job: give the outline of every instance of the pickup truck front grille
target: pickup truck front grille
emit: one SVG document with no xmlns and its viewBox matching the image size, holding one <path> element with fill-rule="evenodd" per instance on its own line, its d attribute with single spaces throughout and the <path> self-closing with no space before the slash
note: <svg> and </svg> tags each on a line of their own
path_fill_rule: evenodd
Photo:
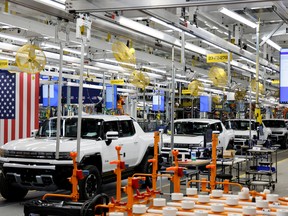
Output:
<svg viewBox="0 0 288 216">
<path fill-rule="evenodd" d="M 42 152 L 26 151 L 8 150 L 7 149 L 4 153 L 4 157 L 17 158 L 37 159 L 55 159 L 56 152 Z M 59 155 L 59 159 L 71 160 L 70 153 L 68 152 L 60 152 Z"/>
<path fill-rule="evenodd" d="M 188 144 L 174 143 L 174 148 L 187 148 L 187 149 L 191 148 L 200 147 L 200 145 L 198 144 Z M 169 143 L 164 143 L 164 147 L 171 148 L 171 144 Z"/>
<path fill-rule="evenodd" d="M 272 132 L 272 134 L 282 134 L 284 132 L 274 132 L 276 131 Z"/>
</svg>

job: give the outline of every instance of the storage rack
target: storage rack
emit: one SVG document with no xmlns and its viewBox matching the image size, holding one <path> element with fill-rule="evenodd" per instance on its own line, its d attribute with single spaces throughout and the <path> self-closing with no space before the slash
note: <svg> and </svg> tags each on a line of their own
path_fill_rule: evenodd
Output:
<svg viewBox="0 0 288 216">
<path fill-rule="evenodd" d="M 250 158 L 250 160 L 247 159 L 247 164 L 246 179 L 250 179 L 249 180 L 246 184 L 250 187 L 263 186 L 263 187 L 275 189 L 275 185 L 277 182 L 277 159 L 278 161 L 277 154 L 277 147 L 273 147 L 268 149 L 266 148 L 259 147 L 255 147 L 247 151 L 246 156 Z"/>
</svg>

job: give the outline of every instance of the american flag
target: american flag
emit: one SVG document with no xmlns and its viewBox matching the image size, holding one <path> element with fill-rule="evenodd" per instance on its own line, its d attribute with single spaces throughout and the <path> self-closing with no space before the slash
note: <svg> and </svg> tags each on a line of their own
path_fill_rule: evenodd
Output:
<svg viewBox="0 0 288 216">
<path fill-rule="evenodd" d="M 35 75 L 24 73 L 11 73 L 4 70 L 0 70 L 0 146 L 12 140 L 29 137 L 31 136 L 31 131 L 39 128 L 39 119 L 38 115 L 39 111 L 39 74 Z"/>
</svg>

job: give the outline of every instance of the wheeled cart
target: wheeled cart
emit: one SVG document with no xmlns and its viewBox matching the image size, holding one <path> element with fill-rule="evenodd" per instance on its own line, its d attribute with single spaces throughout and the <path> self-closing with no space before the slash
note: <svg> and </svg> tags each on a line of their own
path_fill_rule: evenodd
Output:
<svg viewBox="0 0 288 216">
<path fill-rule="evenodd" d="M 254 147 L 253 149 L 247 150 L 247 154 L 246 152 L 247 158 L 249 155 L 250 160 L 247 159 L 246 179 L 248 179 L 247 184 L 250 188 L 251 187 L 255 189 L 258 186 L 263 186 L 263 188 L 271 189 L 275 190 L 275 185 L 277 182 L 277 151 L 278 147 L 267 148 L 259 147 Z"/>
</svg>

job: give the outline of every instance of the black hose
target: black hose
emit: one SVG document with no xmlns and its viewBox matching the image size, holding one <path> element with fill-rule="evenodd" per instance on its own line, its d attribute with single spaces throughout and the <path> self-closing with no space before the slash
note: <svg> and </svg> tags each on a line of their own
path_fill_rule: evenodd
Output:
<svg viewBox="0 0 288 216">
<path fill-rule="evenodd" d="M 97 195 L 91 199 L 84 202 L 81 208 L 80 215 L 83 216 L 88 216 L 87 213 L 89 209 L 94 209 L 97 204 L 104 204 L 104 201 L 107 206 L 109 203 L 109 198 L 107 194 L 103 193 Z M 104 212 L 104 215 L 106 215 L 106 211 L 101 211 L 103 210 L 101 209 L 96 209 L 95 214 L 100 214 L 100 215 Z"/>
</svg>

